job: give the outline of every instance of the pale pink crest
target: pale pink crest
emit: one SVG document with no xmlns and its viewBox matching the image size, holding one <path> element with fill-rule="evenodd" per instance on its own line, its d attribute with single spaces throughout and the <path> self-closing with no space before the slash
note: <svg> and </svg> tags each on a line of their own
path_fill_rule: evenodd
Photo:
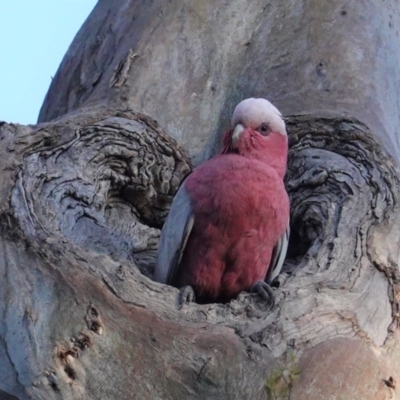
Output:
<svg viewBox="0 0 400 400">
<path fill-rule="evenodd" d="M 262 98 L 248 98 L 248 99 L 241 101 L 236 107 L 233 113 L 232 120 L 232 126 L 234 127 L 239 124 L 243 125 L 245 127 L 254 129 L 259 127 L 263 123 L 267 123 L 271 130 L 284 136 L 287 136 L 286 128 L 280 112 L 274 105 L 267 100 Z"/>
</svg>

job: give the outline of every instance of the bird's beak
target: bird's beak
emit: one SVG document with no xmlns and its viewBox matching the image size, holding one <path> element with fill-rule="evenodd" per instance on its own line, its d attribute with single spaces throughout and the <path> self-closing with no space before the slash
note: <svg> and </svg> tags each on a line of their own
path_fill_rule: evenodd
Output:
<svg viewBox="0 0 400 400">
<path fill-rule="evenodd" d="M 232 136 L 232 144 L 233 146 L 236 145 L 236 144 L 239 139 L 241 135 L 244 130 L 244 127 L 240 124 L 239 124 L 235 126 Z"/>
</svg>

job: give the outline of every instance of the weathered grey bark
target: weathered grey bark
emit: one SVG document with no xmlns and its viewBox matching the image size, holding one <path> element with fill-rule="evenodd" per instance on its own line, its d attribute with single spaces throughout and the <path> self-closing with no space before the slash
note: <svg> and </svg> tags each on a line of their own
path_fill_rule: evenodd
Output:
<svg viewBox="0 0 400 400">
<path fill-rule="evenodd" d="M 299 399 L 400 399 L 396 385 L 400 365 L 399 318 L 400 285 L 398 240 L 400 216 L 398 81 L 400 72 L 397 2 L 370 0 L 356 3 L 285 0 L 281 2 L 227 0 L 194 2 L 157 0 L 142 2 L 100 0 L 66 55 L 48 93 L 37 126 L 1 125 L 0 136 L 1 202 L 0 211 L 1 270 L 0 390 L 21 399 L 248 399 L 286 398 Z M 178 312 L 175 308 L 176 289 L 151 281 L 159 229 L 180 181 L 192 167 L 188 154 L 195 164 L 213 154 L 235 103 L 248 96 L 266 96 L 287 115 L 291 146 L 287 185 L 291 198 L 292 235 L 286 269 L 276 289 L 277 307 L 269 314 L 255 295 L 243 294 L 228 304 L 188 305 Z"/>
</svg>

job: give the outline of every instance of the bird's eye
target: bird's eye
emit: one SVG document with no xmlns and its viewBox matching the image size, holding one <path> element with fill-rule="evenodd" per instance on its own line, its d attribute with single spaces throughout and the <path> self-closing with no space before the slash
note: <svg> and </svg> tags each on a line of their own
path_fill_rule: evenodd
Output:
<svg viewBox="0 0 400 400">
<path fill-rule="evenodd" d="M 269 127 L 267 123 L 262 123 L 258 129 L 258 132 L 262 134 L 264 136 L 268 136 L 270 132 Z"/>
</svg>

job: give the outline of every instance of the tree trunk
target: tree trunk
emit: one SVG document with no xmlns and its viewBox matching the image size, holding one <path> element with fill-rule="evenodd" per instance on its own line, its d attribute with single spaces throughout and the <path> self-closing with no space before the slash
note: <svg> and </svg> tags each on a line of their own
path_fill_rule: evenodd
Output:
<svg viewBox="0 0 400 400">
<path fill-rule="evenodd" d="M 286 0 L 279 2 L 227 0 L 194 2 L 186 0 L 119 1 L 100 0 L 69 49 L 43 103 L 38 125 L 26 126 L 2 123 L 0 130 L 1 207 L 0 230 L 2 289 L 0 293 L 0 398 L 37 399 L 337 399 L 400 399 L 398 387 L 400 362 L 399 317 L 400 293 L 399 252 L 400 148 L 397 134 L 400 73 L 399 34 L 400 14 L 396 0 L 362 2 Z M 235 104 L 247 96 L 268 98 L 285 114 L 290 138 L 290 159 L 286 181 L 291 200 L 291 235 L 288 257 L 275 289 L 278 305 L 269 313 L 257 296 L 244 293 L 227 304 L 188 305 L 178 312 L 175 306 L 177 289 L 151 281 L 160 229 L 181 179 L 197 164 L 214 154 Z"/>
</svg>

